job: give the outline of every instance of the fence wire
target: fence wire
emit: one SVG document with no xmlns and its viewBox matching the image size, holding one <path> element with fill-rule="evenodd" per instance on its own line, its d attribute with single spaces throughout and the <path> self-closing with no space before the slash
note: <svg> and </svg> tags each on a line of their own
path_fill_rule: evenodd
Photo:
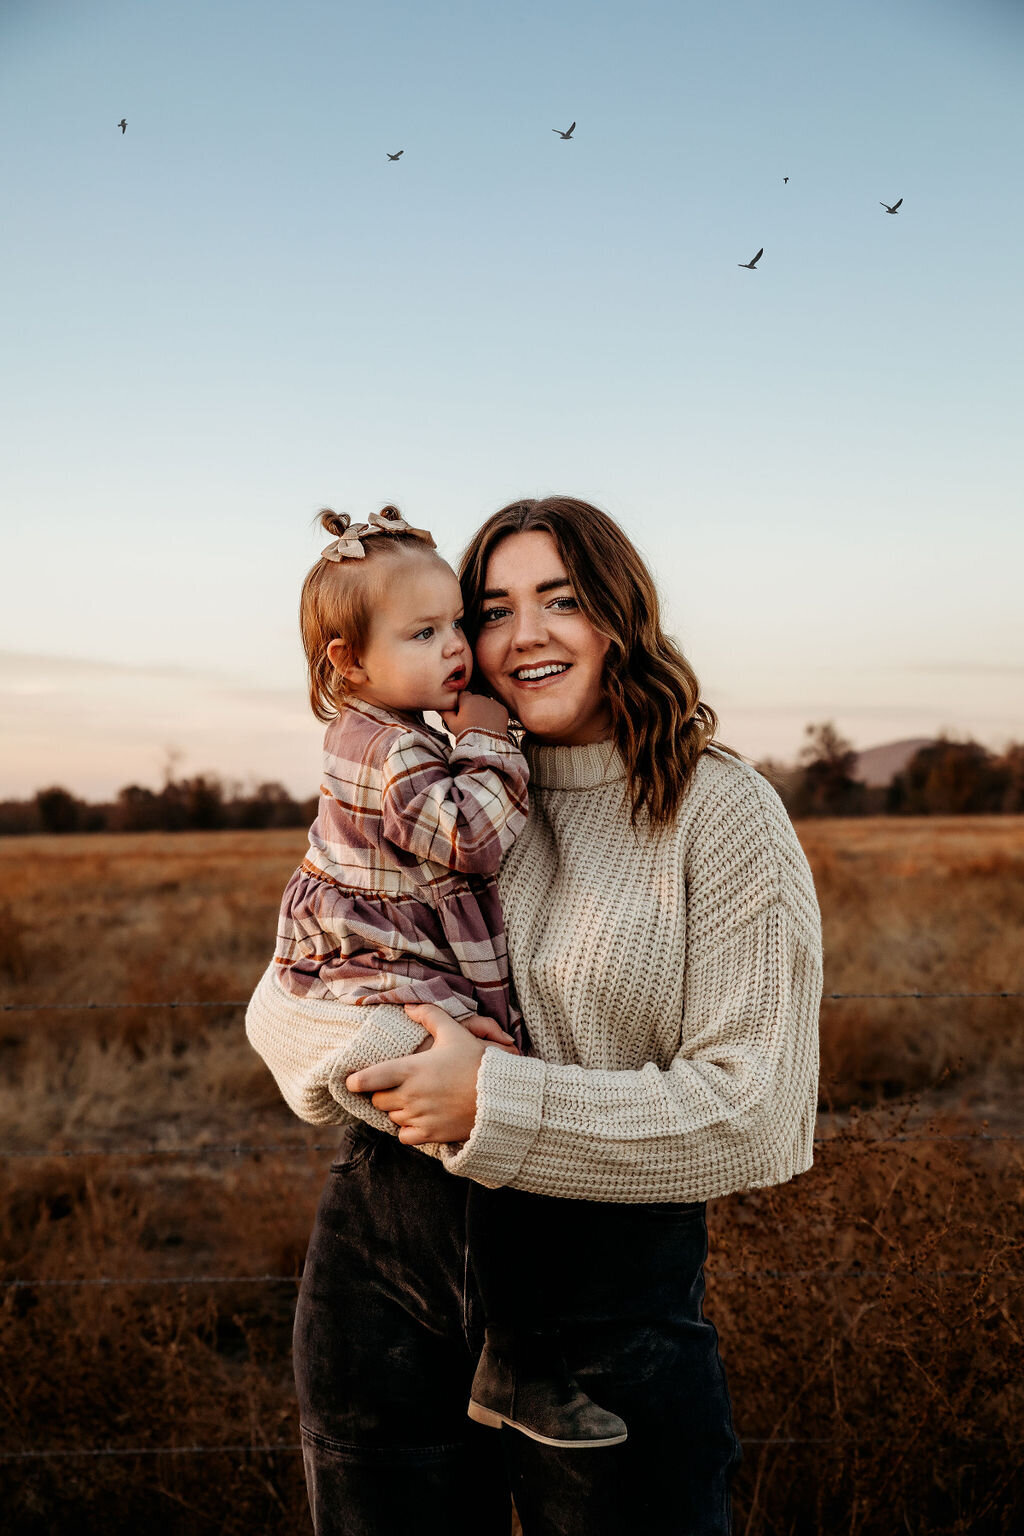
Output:
<svg viewBox="0 0 1024 1536">
<path fill-rule="evenodd" d="M 240 1159 L 270 1154 L 283 1155 L 335 1153 L 337 1143 L 319 1143 L 287 1142 L 262 1144 L 214 1143 L 188 1147 L 149 1144 L 83 1148 L 0 1148 L 0 1160 L 40 1160 L 88 1158 L 132 1158 L 205 1159 L 219 1157 Z M 909 1143 L 935 1144 L 953 1142 L 997 1143 L 1024 1141 L 1024 1134 L 972 1131 L 960 1133 L 940 1133 L 932 1134 L 902 1133 L 891 1136 L 865 1136 L 843 1133 L 814 1137 L 814 1146 L 840 1145 L 846 1147 L 888 1146 Z"/>
<path fill-rule="evenodd" d="M 287 1285 L 300 1283 L 301 1275 L 217 1275 L 189 1274 L 168 1276 L 109 1276 L 74 1278 L 16 1278 L 0 1281 L 0 1290 L 68 1289 L 94 1287 L 128 1287 L 210 1285 Z M 924 1269 L 911 1266 L 906 1268 L 874 1269 L 854 1267 L 843 1270 L 824 1267 L 794 1270 L 718 1268 L 704 1269 L 707 1280 L 756 1276 L 774 1279 L 830 1278 L 834 1279 L 973 1278 L 1023 1280 L 1024 1272 L 993 1269 Z"/>
<path fill-rule="evenodd" d="M 67 1459 L 219 1455 L 273 1455 L 283 1453 L 301 1455 L 301 1443 L 291 1442 L 209 1445 L 105 1447 L 73 1449 L 47 1449 L 0 1452 L 0 1463 L 45 1461 Z M 798 1445 L 834 1446 L 892 1444 L 892 1436 L 791 1437 L 737 1437 L 742 1445 L 755 1446 Z M 1005 1436 L 975 1436 L 956 1433 L 956 1439 L 967 1444 L 996 1444 L 1011 1450 L 1024 1442 L 1010 1441 Z"/>
<path fill-rule="evenodd" d="M 2 1012 L 155 1010 L 166 1009 L 228 1009 L 247 1008 L 250 1001 L 246 998 L 225 1000 L 183 1000 L 144 1002 L 46 1002 L 5 1003 L 0 1006 Z M 1009 990 L 987 991 L 946 991 L 930 992 L 915 990 L 899 992 L 869 992 L 829 993 L 823 994 L 822 1001 L 832 1002 L 850 1000 L 927 1000 L 931 999 L 1018 998 L 1024 997 L 1024 991 Z"/>
</svg>

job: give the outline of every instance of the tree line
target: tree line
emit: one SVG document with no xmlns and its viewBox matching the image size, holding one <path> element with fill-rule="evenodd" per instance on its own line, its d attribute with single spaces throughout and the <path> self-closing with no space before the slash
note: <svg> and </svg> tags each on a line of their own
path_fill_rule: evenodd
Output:
<svg viewBox="0 0 1024 1536">
<path fill-rule="evenodd" d="M 1010 743 L 1002 753 L 993 753 L 971 739 L 960 741 L 943 736 L 919 748 L 900 771 L 894 774 L 885 786 L 868 786 L 855 777 L 858 753 L 830 722 L 806 726 L 804 746 L 797 763 L 789 767 L 770 760 L 756 765 L 775 786 L 792 816 L 1024 814 L 1024 743 Z"/>
<path fill-rule="evenodd" d="M 1024 743 L 1011 743 L 1003 753 L 994 754 L 973 740 L 957 741 L 943 737 L 920 748 L 886 786 L 868 786 L 854 777 L 858 753 L 830 721 L 808 726 L 799 760 L 790 766 L 768 759 L 756 765 L 778 791 L 792 816 L 1024 814 Z M 229 786 L 213 774 L 168 779 L 160 791 L 133 784 L 122 788 L 112 802 L 89 803 L 59 784 L 40 789 L 31 799 L 0 802 L 0 835 L 36 833 L 179 831 L 307 827 L 316 815 L 317 797 L 297 801 L 279 782 L 267 782 L 249 790 Z"/>
<path fill-rule="evenodd" d="M 266 782 L 250 790 L 227 785 L 215 775 L 204 774 L 168 780 L 159 791 L 134 784 L 123 787 L 112 802 L 89 803 L 58 784 L 41 789 L 29 800 L 0 802 L 0 836 L 22 833 L 121 832 L 158 831 L 166 832 L 231 829 L 258 829 L 308 826 L 316 815 L 317 797 L 298 801 L 278 782 Z"/>
</svg>

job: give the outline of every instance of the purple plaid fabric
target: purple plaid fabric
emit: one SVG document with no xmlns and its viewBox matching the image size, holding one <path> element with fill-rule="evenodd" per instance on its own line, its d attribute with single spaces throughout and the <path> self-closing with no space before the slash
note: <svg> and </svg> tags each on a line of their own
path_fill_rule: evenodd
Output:
<svg viewBox="0 0 1024 1536">
<path fill-rule="evenodd" d="M 528 770 L 522 754 L 508 738 L 483 729 L 464 732 L 454 745 L 424 724 L 414 726 L 359 700 L 348 706 L 327 729 L 318 816 L 310 830 L 308 854 L 287 885 L 282 902 L 275 959 L 281 984 L 292 995 L 358 1004 L 434 1002 L 456 1019 L 480 1012 L 520 1039 L 520 1015 L 510 1000 L 505 929 L 495 878 L 501 859 L 524 827 L 528 809 Z"/>
</svg>

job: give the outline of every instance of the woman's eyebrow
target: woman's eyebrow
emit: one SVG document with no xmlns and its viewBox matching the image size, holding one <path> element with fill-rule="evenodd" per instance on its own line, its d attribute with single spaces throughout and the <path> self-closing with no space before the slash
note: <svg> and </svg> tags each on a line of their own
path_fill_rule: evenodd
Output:
<svg viewBox="0 0 1024 1536">
<path fill-rule="evenodd" d="M 535 591 L 539 595 L 563 586 L 571 586 L 571 582 L 567 576 L 561 576 L 537 584 Z M 507 589 L 488 589 L 483 594 L 484 600 L 506 597 L 509 595 Z"/>
</svg>

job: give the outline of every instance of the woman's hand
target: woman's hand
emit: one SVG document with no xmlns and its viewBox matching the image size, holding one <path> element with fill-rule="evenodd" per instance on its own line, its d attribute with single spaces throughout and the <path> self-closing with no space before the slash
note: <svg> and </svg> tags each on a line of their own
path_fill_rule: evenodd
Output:
<svg viewBox="0 0 1024 1536">
<path fill-rule="evenodd" d="M 515 1054 L 520 1054 L 515 1044 L 514 1037 L 503 1030 L 497 1021 L 482 1015 L 474 1014 L 465 1017 L 458 1021 L 462 1027 L 478 1039 L 499 1045 Z M 416 1019 L 415 1014 L 409 1014 Z M 409 1011 L 410 1004 L 405 1010 Z M 417 1018 L 417 1022 L 423 1021 Z"/>
<path fill-rule="evenodd" d="M 426 1030 L 431 1038 L 431 1048 L 349 1074 L 345 1086 L 352 1093 L 369 1093 L 375 1107 L 385 1112 L 399 1128 L 399 1141 L 411 1146 L 429 1142 L 460 1142 L 468 1139 L 476 1118 L 476 1080 L 485 1045 L 438 1006 L 425 1004 L 406 1007 L 406 1013 Z"/>
<path fill-rule="evenodd" d="M 514 1041 L 514 1037 L 503 1030 L 496 1020 L 477 1014 L 471 1014 L 458 1021 L 462 1027 L 477 1038 L 487 1042 L 496 1044 L 511 1054 L 521 1054 Z M 433 1037 L 429 1032 L 416 1048 L 414 1054 L 419 1054 L 431 1048 L 435 1042 Z M 432 1009 L 434 1005 L 407 1005 L 407 1012 L 415 1006 L 428 1006 Z M 422 1022 L 416 1014 L 411 1014 L 418 1022 Z M 446 1012 L 438 1008 L 436 1012 Z"/>
</svg>

